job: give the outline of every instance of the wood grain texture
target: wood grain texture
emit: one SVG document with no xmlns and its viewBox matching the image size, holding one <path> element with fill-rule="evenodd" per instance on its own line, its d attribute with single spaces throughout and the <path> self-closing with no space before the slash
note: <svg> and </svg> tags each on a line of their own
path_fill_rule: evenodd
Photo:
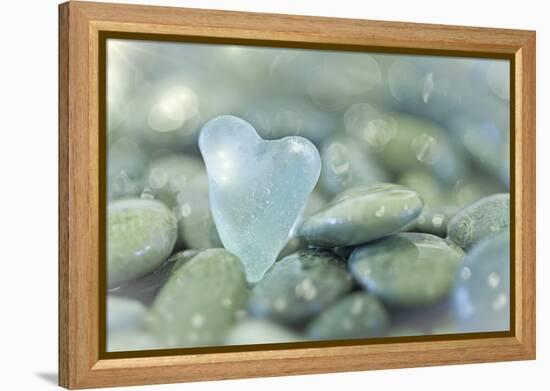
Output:
<svg viewBox="0 0 550 391">
<path fill-rule="evenodd" d="M 535 32 L 528 31 L 295 16 L 79 2 L 61 4 L 59 10 L 59 324 L 59 383 L 66 388 L 83 388 L 313 373 L 529 359 L 535 356 Z M 510 337 L 419 342 L 394 342 L 385 344 L 302 348 L 245 352 L 211 353 L 174 356 L 112 359 L 99 359 L 99 282 L 100 182 L 98 63 L 99 31 L 149 33 L 221 39 L 261 40 L 270 45 L 344 45 L 349 48 L 391 51 L 406 53 L 436 53 L 511 58 L 515 65 L 513 98 L 515 103 L 513 119 L 515 148 L 514 175 L 515 204 L 513 209 L 515 220 L 515 335 Z"/>
<path fill-rule="evenodd" d="M 70 372 L 69 359 L 70 355 L 69 346 L 70 335 L 68 299 L 66 300 L 69 294 L 69 249 L 69 160 L 68 156 L 69 150 L 68 134 L 69 130 L 69 79 L 68 72 L 69 68 L 68 29 L 68 6 L 59 7 L 59 76 L 58 80 L 59 86 L 59 137 L 58 141 L 59 159 L 59 167 L 58 186 L 59 196 L 58 201 L 59 205 L 58 222 L 59 229 L 58 244 L 59 263 L 58 267 L 59 295 L 58 309 L 59 317 L 59 365 L 59 384 L 70 384 L 68 377 Z"/>
</svg>

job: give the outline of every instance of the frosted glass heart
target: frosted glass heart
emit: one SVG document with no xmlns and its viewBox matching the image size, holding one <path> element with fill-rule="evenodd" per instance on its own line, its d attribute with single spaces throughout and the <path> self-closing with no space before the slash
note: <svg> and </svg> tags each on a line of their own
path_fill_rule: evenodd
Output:
<svg viewBox="0 0 550 391">
<path fill-rule="evenodd" d="M 210 200 L 213 217 L 221 240 L 225 248 L 239 257 L 244 264 L 248 281 L 254 283 L 260 280 L 266 271 L 273 263 L 286 242 L 290 231 L 303 209 L 310 194 L 317 182 L 320 174 L 321 162 L 318 150 L 310 141 L 301 137 L 286 137 L 279 140 L 269 141 L 263 140 L 248 122 L 233 116 L 219 116 L 206 123 L 200 132 L 199 147 L 207 167 Z"/>
</svg>

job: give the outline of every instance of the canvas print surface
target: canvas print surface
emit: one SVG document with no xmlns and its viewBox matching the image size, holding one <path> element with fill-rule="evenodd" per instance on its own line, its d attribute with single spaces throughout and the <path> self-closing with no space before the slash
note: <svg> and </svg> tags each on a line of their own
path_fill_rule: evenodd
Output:
<svg viewBox="0 0 550 391">
<path fill-rule="evenodd" d="M 107 352 L 381 338 L 503 331 L 510 330 L 510 62 L 503 60 L 195 43 L 107 39 L 106 188 L 106 348 Z"/>
</svg>

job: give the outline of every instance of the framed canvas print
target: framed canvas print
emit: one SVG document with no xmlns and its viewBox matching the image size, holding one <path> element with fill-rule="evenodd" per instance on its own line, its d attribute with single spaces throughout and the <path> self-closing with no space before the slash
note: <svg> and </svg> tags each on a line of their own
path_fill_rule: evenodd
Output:
<svg viewBox="0 0 550 391">
<path fill-rule="evenodd" d="M 535 359 L 535 32 L 527 31 L 111 4 L 72 1 L 59 6 L 60 71 L 59 380 L 65 388 L 83 388 L 528 359 Z"/>
</svg>

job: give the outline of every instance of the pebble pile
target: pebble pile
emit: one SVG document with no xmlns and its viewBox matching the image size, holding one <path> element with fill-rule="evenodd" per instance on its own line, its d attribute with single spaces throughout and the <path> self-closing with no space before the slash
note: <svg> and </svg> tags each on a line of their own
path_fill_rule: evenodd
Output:
<svg viewBox="0 0 550 391">
<path fill-rule="evenodd" d="M 110 40 L 108 44 L 107 150 L 107 351 L 118 351 L 425 335 L 508 330 L 510 315 L 510 193 L 508 63 L 498 60 L 453 58 L 218 45 Z"/>
</svg>

